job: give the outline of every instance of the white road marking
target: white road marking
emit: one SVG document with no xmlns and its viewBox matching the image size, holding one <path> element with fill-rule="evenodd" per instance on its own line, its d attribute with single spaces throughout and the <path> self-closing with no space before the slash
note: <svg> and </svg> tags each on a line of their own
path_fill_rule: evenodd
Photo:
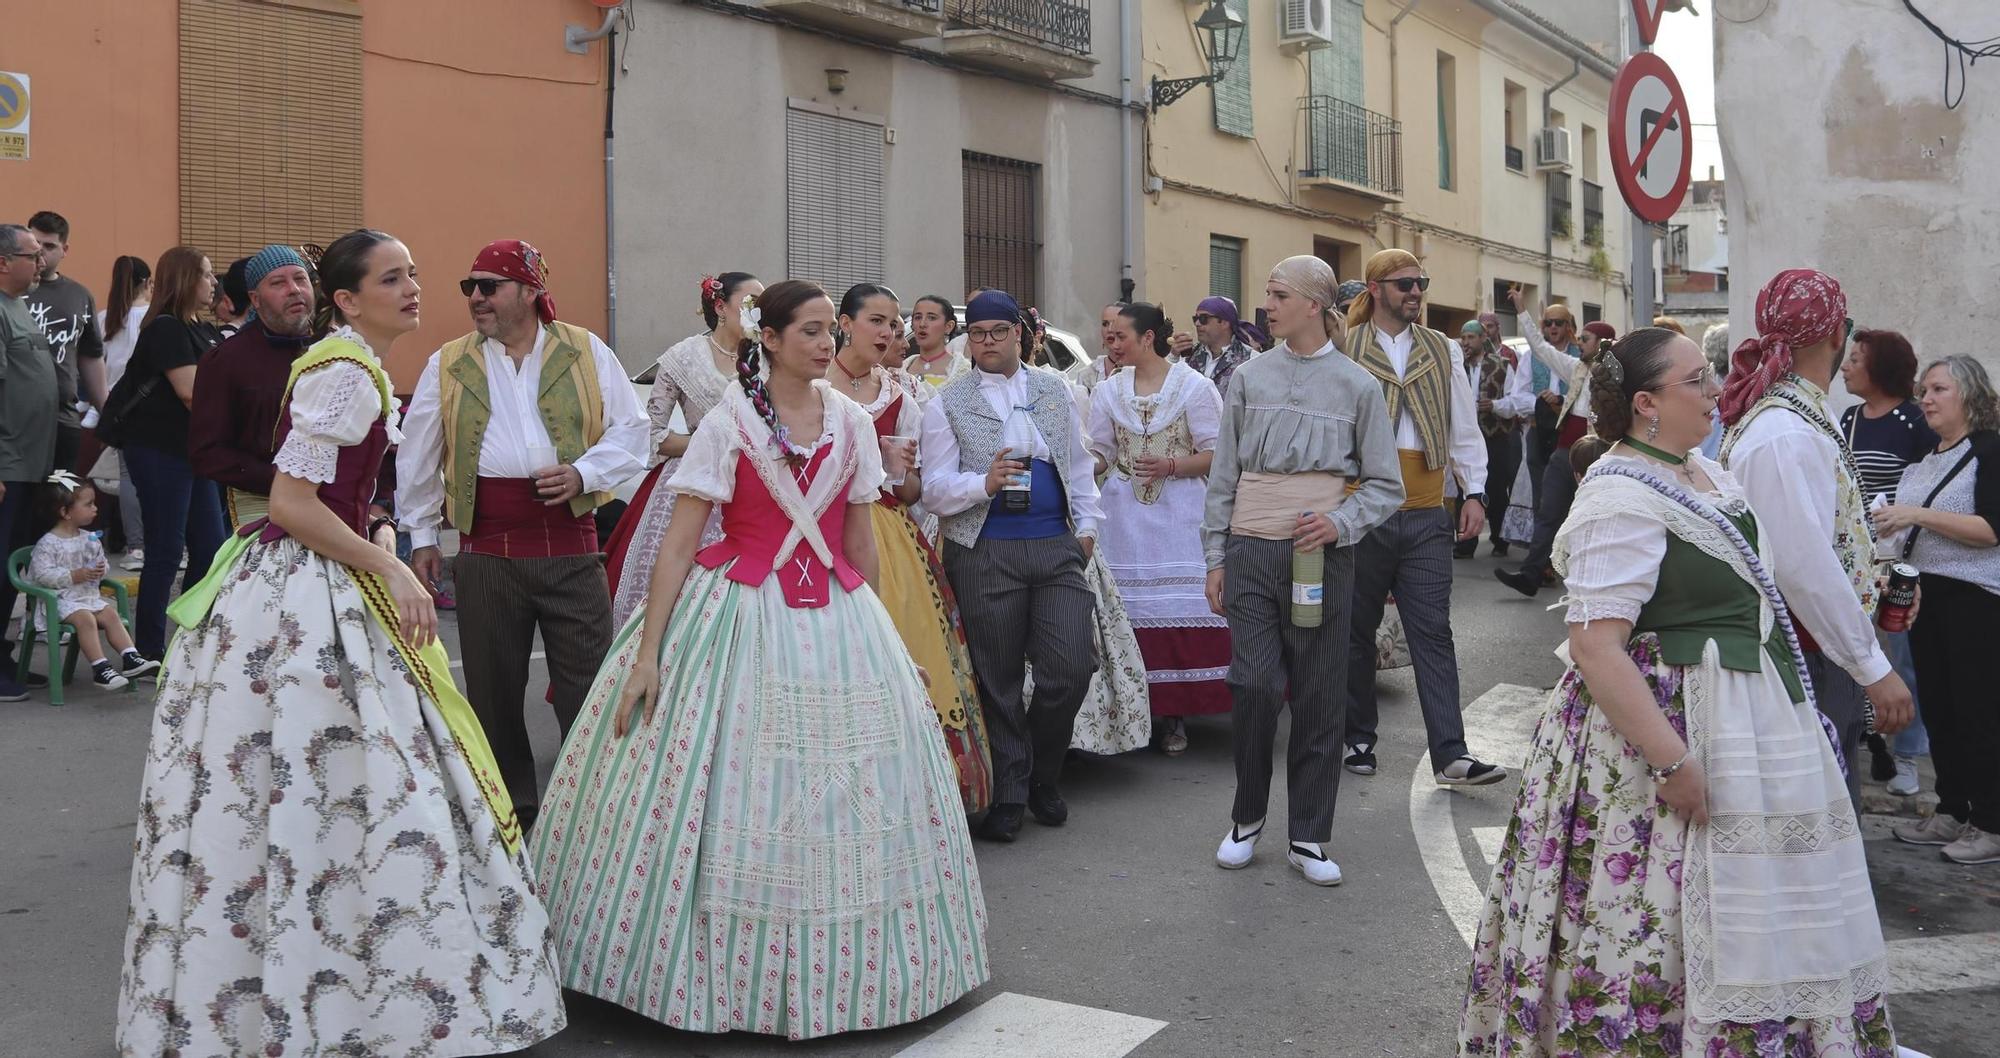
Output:
<svg viewBox="0 0 2000 1058">
<path fill-rule="evenodd" d="M 1167 1022 L 1013 993 L 1001 993 L 922 1041 L 898 1052 L 895 1058 L 984 1058 L 988 1056 L 1012 1058 L 1121 1058 L 1167 1026 Z"/>
<path fill-rule="evenodd" d="M 529 655 L 529 660 L 541 660 L 545 658 L 545 652 L 537 651 Z M 461 658 L 450 663 L 450 668 L 455 669 L 462 669 L 465 661 Z"/>
<path fill-rule="evenodd" d="M 1426 870 L 1441 904 L 1470 950 L 1484 909 L 1484 891 L 1489 871 L 1470 871 L 1451 812 L 1452 791 L 1436 786 L 1427 755 L 1420 760 L 1411 780 L 1410 813 L 1412 828 Z M 1888 943 L 1892 995 L 2000 986 L 2000 932 L 1979 933 L 1900 939 Z M 1482 758 L 1518 771 L 1531 748 L 1534 728 L 1543 712 L 1549 691 L 1503 683 L 1494 686 L 1464 709 L 1465 727 Z M 1468 828 L 1489 869 L 1497 858 L 1505 826 Z"/>
</svg>

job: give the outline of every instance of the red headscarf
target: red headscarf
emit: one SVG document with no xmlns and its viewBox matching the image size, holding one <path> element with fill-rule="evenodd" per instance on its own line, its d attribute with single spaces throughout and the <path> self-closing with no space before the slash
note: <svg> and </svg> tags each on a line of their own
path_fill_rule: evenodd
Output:
<svg viewBox="0 0 2000 1058">
<path fill-rule="evenodd" d="M 1848 303 L 1837 281 L 1823 272 L 1809 269 L 1790 269 L 1777 274 L 1758 294 L 1755 307 L 1758 336 L 1742 342 L 1732 354 L 1731 369 L 1719 405 L 1724 424 L 1733 425 L 1754 406 L 1775 381 L 1792 369 L 1795 349 L 1820 343 L 1844 327 Z"/>
<path fill-rule="evenodd" d="M 536 311 L 541 323 L 548 324 L 556 319 L 555 304 L 546 287 L 547 265 L 540 252 L 529 243 L 519 240 L 497 240 L 482 249 L 471 267 L 472 271 L 489 272 L 523 284 L 537 291 Z"/>
</svg>

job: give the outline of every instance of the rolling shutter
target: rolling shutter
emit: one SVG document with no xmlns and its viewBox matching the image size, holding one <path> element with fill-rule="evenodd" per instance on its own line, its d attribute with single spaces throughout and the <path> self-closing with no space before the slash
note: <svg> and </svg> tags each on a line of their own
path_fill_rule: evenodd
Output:
<svg viewBox="0 0 2000 1058">
<path fill-rule="evenodd" d="M 1210 279 L 1209 284 L 1209 295 L 1229 298 L 1240 306 L 1243 302 L 1242 275 L 1243 240 L 1221 235 L 1211 235 L 1209 254 Z"/>
<path fill-rule="evenodd" d="M 849 287 L 864 282 L 880 282 L 884 277 L 883 229 L 884 225 L 884 135 L 882 125 L 817 111 L 794 104 L 787 112 L 787 237 L 789 277 L 817 282 L 837 300 Z"/>
<path fill-rule="evenodd" d="M 207 253 L 217 271 L 270 242 L 325 244 L 363 224 L 361 8 L 354 0 L 181 0 L 179 15 L 180 228 L 182 241 Z"/>
<path fill-rule="evenodd" d="M 1223 77 L 1213 85 L 1214 121 L 1218 131 L 1242 137 L 1254 136 L 1251 82 L 1251 59 L 1246 41 L 1237 60 L 1230 64 Z M 1249 0 L 1226 0 L 1228 9 L 1247 20 L 1249 16 Z"/>
</svg>

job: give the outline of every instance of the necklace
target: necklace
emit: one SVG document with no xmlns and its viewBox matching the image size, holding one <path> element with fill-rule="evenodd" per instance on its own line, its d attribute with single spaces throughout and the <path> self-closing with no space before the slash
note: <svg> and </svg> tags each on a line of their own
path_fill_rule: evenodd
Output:
<svg viewBox="0 0 2000 1058">
<path fill-rule="evenodd" d="M 872 368 L 857 374 L 848 370 L 837 354 L 833 358 L 833 363 L 849 379 L 850 391 L 858 392 L 864 379 L 868 378 L 872 372 Z"/>
</svg>

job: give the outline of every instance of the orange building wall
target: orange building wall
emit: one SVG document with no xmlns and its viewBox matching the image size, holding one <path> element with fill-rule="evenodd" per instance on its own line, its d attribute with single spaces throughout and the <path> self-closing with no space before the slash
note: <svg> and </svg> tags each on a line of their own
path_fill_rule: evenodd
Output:
<svg viewBox="0 0 2000 1058">
<path fill-rule="evenodd" d="M 457 285 L 480 246 L 496 238 L 525 238 L 543 251 L 551 268 L 550 283 L 562 317 L 605 335 L 607 315 L 603 156 L 605 43 L 577 56 L 562 48 L 564 24 L 598 25 L 602 12 L 587 0 L 363 0 L 364 221 L 408 242 L 425 286 L 424 325 L 388 357 L 399 388 L 408 391 L 431 350 L 471 327 Z M 31 160 L 0 163 L 0 221 L 20 222 L 37 209 L 54 209 L 72 222 L 71 257 L 62 270 L 105 297 L 113 258 L 126 252 L 155 261 L 179 236 L 177 10 L 174 0 L 65 0 L 9 4 L 0 36 L 0 69 L 25 72 L 33 78 Z"/>
<path fill-rule="evenodd" d="M 179 221 L 178 174 L 177 4 L 166 0 L 134 3 L 129 0 L 66 0 L 9 3 L 0 19 L 0 69 L 25 73 L 32 78 L 30 160 L 0 162 L 0 222 L 24 223 L 33 212 L 46 209 L 60 213 L 72 223 L 71 254 L 61 271 L 87 285 L 103 302 L 115 257 L 127 253 L 153 261 L 177 241 Z"/>
</svg>

